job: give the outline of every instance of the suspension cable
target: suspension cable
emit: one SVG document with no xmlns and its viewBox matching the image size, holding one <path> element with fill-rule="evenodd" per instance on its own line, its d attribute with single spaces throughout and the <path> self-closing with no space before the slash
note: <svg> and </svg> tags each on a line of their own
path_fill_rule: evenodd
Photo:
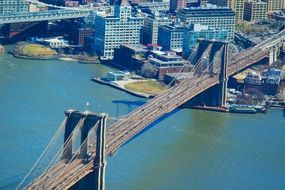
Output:
<svg viewBox="0 0 285 190">
<path fill-rule="evenodd" d="M 82 123 L 83 124 L 85 119 L 88 116 L 86 116 L 83 118 L 81 118 L 72 132 L 69 136 L 66 141 L 61 147 L 59 150 L 53 158 L 49 164 L 42 173 L 44 174 L 41 178 L 39 185 L 42 182 L 47 174 L 46 171 L 50 168 L 56 164 L 59 159 L 61 155 L 60 155 L 66 147 L 72 140 L 73 135 L 78 132 L 78 130 L 82 127 Z"/>
<path fill-rule="evenodd" d="M 55 134 L 50 141 L 38 159 L 27 174 L 19 184 L 16 189 L 17 190 L 18 190 L 28 177 L 40 161 L 43 157 L 54 140 L 57 135 L 58 135 L 62 127 L 65 126 L 67 120 L 67 116 L 66 116 L 58 129 Z"/>
<path fill-rule="evenodd" d="M 80 153 L 81 149 L 87 141 L 88 139 L 88 135 L 83 142 L 82 142 L 80 146 L 77 150 L 73 155 L 71 159 L 70 159 L 68 163 L 65 164 L 68 165 L 73 161 L 74 161 L 74 158 Z M 98 121 L 92 128 L 90 131 L 90 133 L 92 129 L 93 131 L 97 126 L 98 128 L 99 123 Z M 58 174 L 55 181 L 57 181 L 60 176 L 63 172 L 65 172 L 63 169 L 61 172 L 60 170 L 59 176 Z M 92 141 L 96 139 L 96 135 L 95 137 L 94 137 L 89 141 Z M 41 183 L 39 183 L 40 185 L 36 188 L 40 188 L 41 184 Z"/>
</svg>

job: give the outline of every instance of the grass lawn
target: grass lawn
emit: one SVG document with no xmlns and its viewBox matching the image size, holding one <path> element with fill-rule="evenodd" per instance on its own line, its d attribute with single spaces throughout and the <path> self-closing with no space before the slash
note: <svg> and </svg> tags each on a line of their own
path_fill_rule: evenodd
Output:
<svg viewBox="0 0 285 190">
<path fill-rule="evenodd" d="M 149 94 L 153 95 L 157 95 L 164 91 L 166 88 L 165 86 L 155 81 L 139 81 L 137 82 L 132 82 L 125 85 L 123 86 L 127 89 L 136 92 Z"/>
<path fill-rule="evenodd" d="M 41 45 L 35 44 L 30 44 L 23 46 L 22 49 L 21 48 L 23 54 L 34 56 L 48 56 L 57 55 L 57 52 L 47 47 Z"/>
</svg>

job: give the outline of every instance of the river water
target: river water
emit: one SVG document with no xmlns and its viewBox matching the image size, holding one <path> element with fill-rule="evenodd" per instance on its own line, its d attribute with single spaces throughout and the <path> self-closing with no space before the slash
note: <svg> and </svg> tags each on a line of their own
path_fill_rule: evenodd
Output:
<svg viewBox="0 0 285 190">
<path fill-rule="evenodd" d="M 114 157 L 109 157 L 106 173 L 106 190 L 200 190 L 257 189 L 262 190 L 285 189 L 285 113 L 281 110 L 271 110 L 266 114 L 247 115 L 219 113 L 186 109 L 181 109 L 162 119 L 136 138 L 119 149 Z M 89 65 L 60 61 L 42 61 L 17 59 L 8 54 L 0 55 L 0 190 L 11 190 L 15 188 L 37 159 L 57 129 L 64 117 L 63 111 L 71 107 L 83 111 L 88 100 L 91 104 L 90 110 L 98 112 L 106 112 L 113 116 L 118 116 L 126 114 L 144 101 L 145 99 L 135 97 L 110 87 L 101 85 L 91 81 L 92 77 L 101 75 L 112 69 L 102 65 Z"/>
</svg>

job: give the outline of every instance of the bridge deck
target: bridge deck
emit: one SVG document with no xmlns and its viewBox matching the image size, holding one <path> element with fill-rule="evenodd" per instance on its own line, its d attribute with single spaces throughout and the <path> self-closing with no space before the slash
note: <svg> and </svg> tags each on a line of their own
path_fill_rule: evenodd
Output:
<svg viewBox="0 0 285 190">
<path fill-rule="evenodd" d="M 86 10 L 82 9 L 84 10 L 52 10 L 40 12 L 32 12 L 22 13 L 4 14 L 0 15 L 0 24 L 23 23 L 21 22 L 34 22 L 52 20 L 68 19 L 75 18 L 80 18 L 87 17 L 91 12 L 90 10 Z"/>
</svg>

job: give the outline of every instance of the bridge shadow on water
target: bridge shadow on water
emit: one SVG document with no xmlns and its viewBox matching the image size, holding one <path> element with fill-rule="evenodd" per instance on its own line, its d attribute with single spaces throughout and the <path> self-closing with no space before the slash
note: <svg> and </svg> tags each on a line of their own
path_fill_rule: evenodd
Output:
<svg viewBox="0 0 285 190">
<path fill-rule="evenodd" d="M 127 113 L 129 113 L 134 109 L 140 106 L 141 106 L 147 102 L 147 100 L 136 100 L 126 99 L 124 100 L 113 100 L 112 103 L 116 104 L 116 117 L 121 117 L 119 116 L 126 114 L 124 113 L 120 113 L 121 111 L 120 112 L 121 105 L 123 106 L 127 106 Z"/>
<path fill-rule="evenodd" d="M 137 134 L 134 136 L 129 140 L 125 142 L 122 146 L 126 145 L 127 144 L 144 133 L 144 132 L 148 130 L 162 121 L 167 118 L 171 116 L 176 113 L 182 109 L 184 108 L 177 108 L 171 112 L 168 113 L 159 118 L 145 128 Z"/>
</svg>

